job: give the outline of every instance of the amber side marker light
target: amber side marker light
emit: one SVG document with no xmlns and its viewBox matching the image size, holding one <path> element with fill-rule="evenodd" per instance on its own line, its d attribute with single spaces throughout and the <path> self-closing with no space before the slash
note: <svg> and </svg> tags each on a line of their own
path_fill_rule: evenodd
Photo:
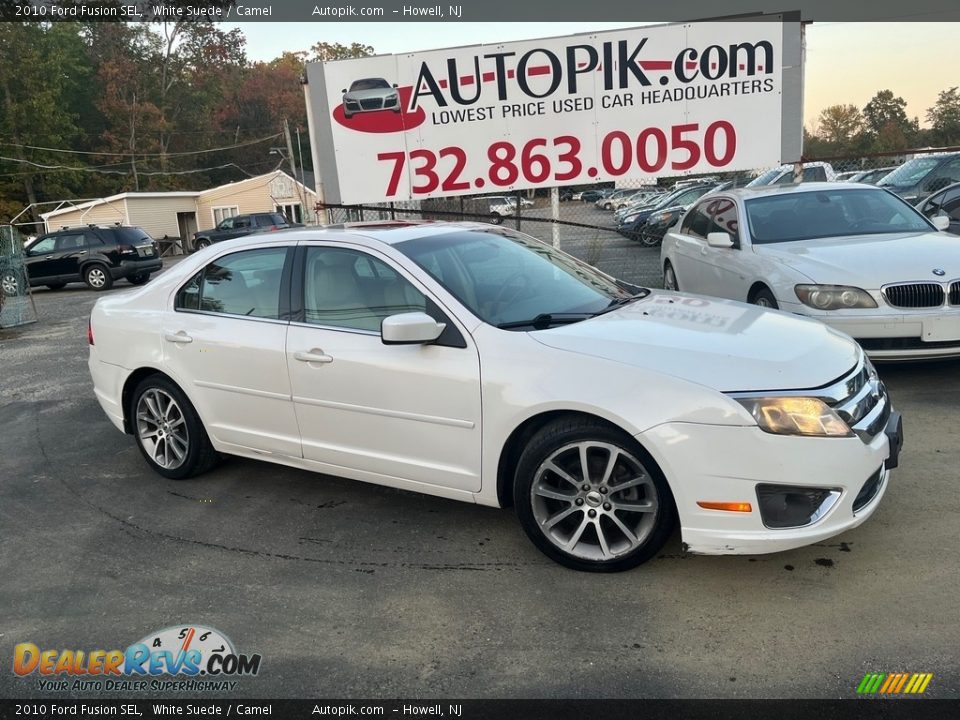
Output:
<svg viewBox="0 0 960 720">
<path fill-rule="evenodd" d="M 697 501 L 697 505 L 704 509 L 725 511 L 732 512 L 743 512 L 747 513 L 752 512 L 752 507 L 750 503 L 744 502 L 719 502 Z"/>
</svg>

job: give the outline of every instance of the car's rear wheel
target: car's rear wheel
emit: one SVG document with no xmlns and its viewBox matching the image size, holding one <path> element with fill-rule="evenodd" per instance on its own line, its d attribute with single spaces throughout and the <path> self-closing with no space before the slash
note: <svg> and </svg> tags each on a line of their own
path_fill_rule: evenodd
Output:
<svg viewBox="0 0 960 720">
<path fill-rule="evenodd" d="M 146 378 L 137 386 L 132 399 L 132 426 L 138 447 L 150 466 L 159 474 L 171 479 L 186 479 L 206 471 L 216 464 L 218 457 L 194 408 L 180 389 L 173 382 L 161 375 L 153 375 Z"/>
<path fill-rule="evenodd" d="M 150 273 L 144 272 L 145 273 L 140 273 L 129 276 L 127 279 L 131 284 L 136 285 L 140 285 L 144 284 L 149 281 L 150 277 Z"/>
<path fill-rule="evenodd" d="M 664 267 L 664 289 L 675 291 L 679 291 L 679 286 L 675 271 L 671 263 L 667 261 Z"/>
<path fill-rule="evenodd" d="M 211 244 L 210 240 L 206 238 L 198 238 L 195 242 L 195 250 L 201 250 L 207 247 Z"/>
<path fill-rule="evenodd" d="M 514 499 L 521 525 L 535 545 L 550 558 L 572 569 L 595 572 L 610 572 L 630 569 L 646 561 L 660 549 L 671 533 L 675 522 L 674 503 L 668 486 L 651 458 L 631 438 L 615 428 L 588 419 L 570 418 L 547 425 L 530 440 L 518 463 L 514 486 Z"/>
<path fill-rule="evenodd" d="M 755 290 L 750 299 L 750 303 L 762 307 L 773 309 L 778 309 L 779 307 L 777 300 L 769 289 L 765 287 Z"/>
<path fill-rule="evenodd" d="M 7 272 L 2 274 L 0 277 L 0 286 L 4 295 L 11 297 L 18 295 L 20 292 L 20 281 L 16 274 Z"/>
<path fill-rule="evenodd" d="M 84 270 L 84 282 L 92 289 L 98 291 L 103 291 L 112 287 L 113 281 L 108 269 L 103 265 L 99 263 L 94 263 L 87 266 Z"/>
</svg>

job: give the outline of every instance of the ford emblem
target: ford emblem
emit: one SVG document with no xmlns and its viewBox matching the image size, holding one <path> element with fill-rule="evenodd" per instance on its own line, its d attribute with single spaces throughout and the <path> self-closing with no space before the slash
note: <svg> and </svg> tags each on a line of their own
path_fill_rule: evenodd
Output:
<svg viewBox="0 0 960 720">
<path fill-rule="evenodd" d="M 938 268 L 936 268 L 932 270 L 933 274 L 939 277 L 941 277 L 945 275 L 945 270 Z"/>
</svg>

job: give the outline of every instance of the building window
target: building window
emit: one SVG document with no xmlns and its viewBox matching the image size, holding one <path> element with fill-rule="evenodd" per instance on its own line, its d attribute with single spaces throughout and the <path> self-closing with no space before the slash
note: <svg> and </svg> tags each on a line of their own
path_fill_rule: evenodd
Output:
<svg viewBox="0 0 960 720">
<path fill-rule="evenodd" d="M 239 214 L 239 210 L 238 206 L 226 206 L 222 207 L 216 207 L 212 208 L 214 227 L 219 226 L 223 219 L 235 216 Z"/>
<path fill-rule="evenodd" d="M 278 204 L 275 205 L 275 211 L 282 213 L 289 223 L 303 223 L 303 211 L 301 203 Z"/>
</svg>

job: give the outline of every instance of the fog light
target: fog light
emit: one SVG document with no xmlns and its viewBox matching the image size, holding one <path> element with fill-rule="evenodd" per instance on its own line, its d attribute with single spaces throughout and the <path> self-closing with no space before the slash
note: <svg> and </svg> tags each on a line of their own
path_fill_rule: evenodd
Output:
<svg viewBox="0 0 960 720">
<path fill-rule="evenodd" d="M 801 527 L 815 523 L 829 511 L 841 496 L 841 489 L 801 487 L 763 484 L 756 487 L 759 509 L 764 525 L 772 529 Z"/>
</svg>

